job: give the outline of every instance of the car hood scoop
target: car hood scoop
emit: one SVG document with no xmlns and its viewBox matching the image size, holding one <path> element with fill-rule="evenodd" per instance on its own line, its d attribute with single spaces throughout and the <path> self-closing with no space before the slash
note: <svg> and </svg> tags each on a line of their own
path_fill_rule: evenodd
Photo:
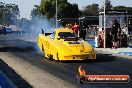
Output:
<svg viewBox="0 0 132 88">
<path fill-rule="evenodd" d="M 80 44 L 80 43 L 75 41 L 73 42 L 67 42 L 70 44 Z"/>
<path fill-rule="evenodd" d="M 78 52 L 79 54 L 81 50 L 82 53 L 84 50 L 84 46 L 81 42 L 77 41 L 66 41 L 68 42 L 64 41 L 63 43 L 66 47 L 67 45 L 67 49 L 68 48 L 74 52 L 77 53 Z"/>
</svg>

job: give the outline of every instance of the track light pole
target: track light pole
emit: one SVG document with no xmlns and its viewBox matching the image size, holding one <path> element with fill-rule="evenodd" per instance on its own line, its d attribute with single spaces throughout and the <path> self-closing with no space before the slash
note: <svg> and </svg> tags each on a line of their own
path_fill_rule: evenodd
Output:
<svg viewBox="0 0 132 88">
<path fill-rule="evenodd" d="M 58 27 L 57 16 L 58 9 L 57 6 L 57 0 L 56 1 L 56 29 Z"/>
<path fill-rule="evenodd" d="M 105 14 L 106 10 L 105 12 L 106 8 L 106 4 L 105 6 L 106 3 L 105 0 L 104 1 L 104 48 L 106 48 L 106 12 Z"/>
</svg>

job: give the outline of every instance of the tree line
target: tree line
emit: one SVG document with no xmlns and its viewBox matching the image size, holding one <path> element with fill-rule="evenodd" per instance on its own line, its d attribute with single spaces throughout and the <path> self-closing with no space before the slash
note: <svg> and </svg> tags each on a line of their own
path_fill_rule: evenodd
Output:
<svg viewBox="0 0 132 88">
<path fill-rule="evenodd" d="M 15 24 L 17 20 L 20 15 L 20 14 L 19 10 L 18 5 L 12 4 L 6 4 L 2 2 L 0 2 L 0 24 L 8 25 L 11 24 Z"/>
<path fill-rule="evenodd" d="M 103 6 L 101 7 L 100 8 L 98 4 L 93 4 L 85 6 L 84 6 L 82 10 L 81 11 L 78 7 L 78 4 L 74 3 L 74 4 L 69 3 L 68 0 L 57 0 L 58 4 L 57 6 L 58 8 L 58 18 L 76 18 L 86 16 L 98 16 L 99 12 L 103 10 Z M 6 4 L 2 2 L 0 2 L 0 24 L 15 24 L 17 22 L 20 15 L 20 13 L 18 5 L 12 4 Z M 33 18 L 37 16 L 42 16 L 49 19 L 54 18 L 55 18 L 56 8 L 55 9 L 56 5 L 56 0 L 41 0 L 41 1 L 40 5 L 34 5 L 34 7 L 32 11 L 31 12 L 31 18 Z M 130 15 L 131 13 L 132 15 L 132 7 L 120 6 L 114 6 L 112 5 L 110 0 L 106 0 L 105 3 L 106 1 L 106 10 L 128 10 Z M 23 23 L 28 20 L 26 19 L 22 20 L 18 20 L 21 22 L 22 21 Z"/>
<path fill-rule="evenodd" d="M 72 4 L 70 4 L 67 0 L 57 0 L 57 1 L 58 1 L 58 18 L 76 18 L 84 16 L 98 16 L 100 11 L 102 11 L 104 7 L 102 6 L 100 9 L 99 6 L 98 4 L 95 4 L 84 6 L 82 10 L 79 10 L 78 5 L 76 3 Z M 42 16 L 46 16 L 49 20 L 49 18 L 54 18 L 55 16 L 55 10 L 56 10 L 55 8 L 56 2 L 55 3 L 56 0 L 46 0 L 41 0 L 41 2 L 40 6 L 35 6 L 35 10 L 34 8 L 31 12 L 31 16 L 33 17 L 38 15 Z M 112 6 L 112 5 L 110 0 L 105 0 L 106 6 L 106 11 L 109 10 L 128 10 L 132 10 L 132 7 L 120 6 L 114 6 L 116 7 Z M 132 12 L 130 11 L 130 14 L 132 14 Z"/>
</svg>

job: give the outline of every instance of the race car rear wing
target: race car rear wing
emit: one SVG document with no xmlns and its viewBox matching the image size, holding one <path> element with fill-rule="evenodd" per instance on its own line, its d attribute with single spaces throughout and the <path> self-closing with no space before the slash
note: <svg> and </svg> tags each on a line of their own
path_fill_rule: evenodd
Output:
<svg viewBox="0 0 132 88">
<path fill-rule="evenodd" d="M 53 33 L 45 33 L 45 36 L 51 35 Z"/>
<path fill-rule="evenodd" d="M 51 33 L 44 33 L 44 30 L 42 28 L 42 34 L 44 34 L 46 36 L 53 34 Z"/>
</svg>

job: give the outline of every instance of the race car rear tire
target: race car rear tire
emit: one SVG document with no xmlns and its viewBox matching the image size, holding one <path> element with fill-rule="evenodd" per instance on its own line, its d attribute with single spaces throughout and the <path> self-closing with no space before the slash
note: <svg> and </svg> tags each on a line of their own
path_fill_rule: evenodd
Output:
<svg viewBox="0 0 132 88">
<path fill-rule="evenodd" d="M 53 60 L 53 55 L 50 54 L 49 58 L 48 56 L 49 60 L 53 61 L 51 60 Z"/>
<path fill-rule="evenodd" d="M 49 57 L 46 53 L 44 49 L 43 43 L 42 45 L 42 50 L 44 53 L 44 57 L 47 59 L 49 59 Z"/>
</svg>

